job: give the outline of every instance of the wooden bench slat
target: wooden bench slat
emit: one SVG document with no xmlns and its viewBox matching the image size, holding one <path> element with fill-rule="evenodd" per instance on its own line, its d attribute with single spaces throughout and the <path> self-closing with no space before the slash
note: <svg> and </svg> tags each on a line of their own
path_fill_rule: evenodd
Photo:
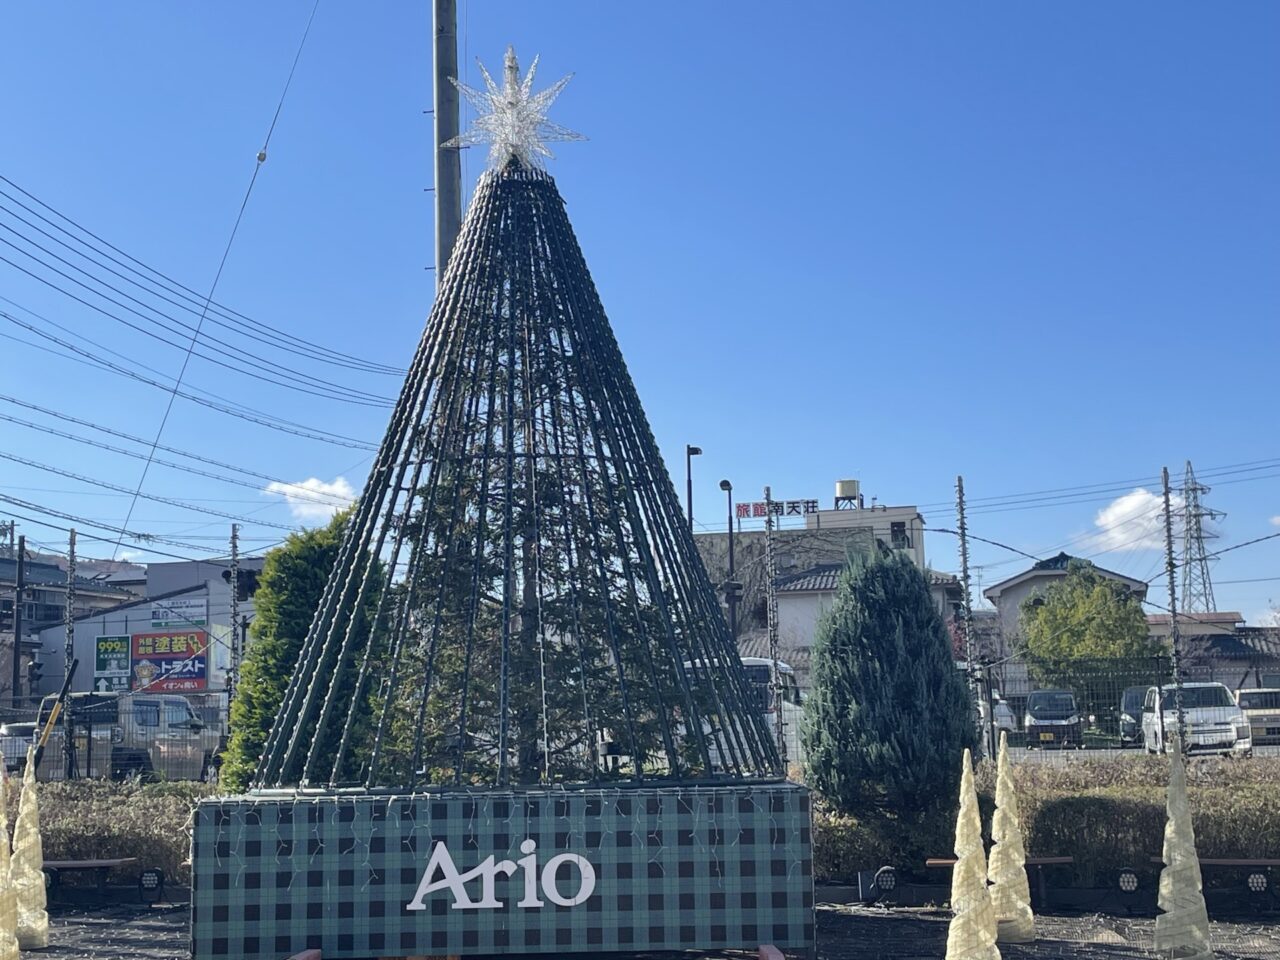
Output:
<svg viewBox="0 0 1280 960">
<path fill-rule="evenodd" d="M 1280 867 L 1280 859 L 1268 858 L 1255 859 L 1241 858 L 1200 858 L 1198 863 L 1202 866 L 1219 867 Z M 1163 865 L 1163 856 L 1150 856 L 1151 863 Z"/>
<path fill-rule="evenodd" d="M 1035 866 L 1069 864 L 1074 864 L 1074 857 L 1069 856 L 1061 857 L 1027 857 L 1024 862 L 1028 866 Z M 925 867 L 930 868 L 937 868 L 952 867 L 957 862 L 955 858 L 930 858 L 925 861 Z"/>
<path fill-rule="evenodd" d="M 138 862 L 137 858 L 125 858 L 94 860 L 68 860 L 64 861 L 50 860 L 43 861 L 43 867 L 48 869 L 65 870 L 71 871 L 85 869 L 106 869 L 123 866 Z"/>
</svg>

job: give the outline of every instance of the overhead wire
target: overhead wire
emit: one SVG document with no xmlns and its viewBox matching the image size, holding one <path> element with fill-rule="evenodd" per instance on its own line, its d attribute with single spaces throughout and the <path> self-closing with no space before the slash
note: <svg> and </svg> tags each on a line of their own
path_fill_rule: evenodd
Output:
<svg viewBox="0 0 1280 960">
<path fill-rule="evenodd" d="M 0 201 L 0 210 L 89 263 L 136 287 L 193 315 L 198 315 L 201 300 L 197 293 L 107 243 L 106 245 L 161 279 L 156 280 L 122 260 L 88 243 L 74 233 L 60 226 L 0 188 L 0 195 L 91 252 L 86 253 L 34 223 Z M 215 302 L 210 307 L 211 323 L 267 346 L 320 362 L 357 371 L 392 376 L 403 376 L 405 372 L 402 368 L 360 359 L 319 345 L 276 328 L 266 327 L 271 336 L 260 334 L 253 326 L 265 326 Z M 90 236 L 101 239 L 81 225 L 55 210 L 0 174 L 0 180 L 9 184 Z M 6 228 L 29 242 L 34 242 L 20 231 Z M 109 263 L 115 264 L 127 272 L 115 269 Z"/>
<path fill-rule="evenodd" d="M 67 432 L 42 424 L 0 413 L 0 420 L 11 422 L 24 427 L 135 459 L 146 459 L 144 454 Z M 262 492 L 267 492 L 258 484 L 241 479 L 158 458 L 153 458 L 155 463 L 168 468 Z M 346 499 L 324 494 L 313 494 L 296 482 L 272 481 L 287 486 L 291 498 L 305 502 L 326 506 L 347 505 Z"/>
<path fill-rule="evenodd" d="M 91 364 L 176 395 L 211 409 L 282 432 L 335 445 L 370 451 L 376 450 L 375 446 L 364 441 L 296 423 L 237 403 L 203 390 L 196 394 L 143 376 L 135 371 L 96 356 L 83 348 L 24 322 L 1 309 L 0 316 L 39 336 L 87 359 Z M 94 342 L 82 337 L 88 343 Z"/>
<path fill-rule="evenodd" d="M 131 488 L 125 487 L 0 450 L 0 458 L 71 479 L 129 495 L 133 498 L 132 502 L 136 505 L 136 499 L 140 498 L 233 521 L 292 531 L 295 527 L 264 520 L 255 520 L 197 505 L 190 502 L 158 495 L 141 493 Z M 124 526 L 127 526 L 131 518 L 131 512 L 126 515 Z"/>
<path fill-rule="evenodd" d="M 148 443 L 144 439 L 129 433 L 66 414 L 44 406 L 0 393 L 0 402 L 7 402 L 58 419 L 139 444 Z M 166 445 L 159 445 L 158 449 L 188 459 L 218 467 L 271 483 L 277 483 L 288 486 L 297 486 L 293 481 L 287 481 L 272 475 L 189 451 Z M 317 497 L 337 505 L 345 505 L 348 501 L 343 497 L 318 491 L 309 491 Z M 349 469 L 354 469 L 369 458 L 364 458 Z"/>
<path fill-rule="evenodd" d="M 150 449 L 149 457 L 153 458 L 171 412 L 205 318 L 228 259 L 259 173 L 266 158 L 270 140 L 280 116 L 285 98 L 290 87 L 318 9 L 319 0 L 315 0 L 262 147 L 257 156 L 254 168 L 207 296 L 185 357 L 166 405 L 165 410 Z M 125 522 L 126 527 L 141 494 L 151 465 L 150 458 L 143 468 Z M 116 553 L 120 545 L 117 541 Z"/>
<path fill-rule="evenodd" d="M 160 316 L 190 331 L 177 330 L 41 261 L 1 236 L 0 243 L 12 248 L 100 298 L 171 334 L 192 339 L 190 346 L 175 342 L 92 302 L 0 254 L 0 261 L 97 313 L 159 342 L 221 367 L 265 383 L 332 400 L 374 406 L 392 406 L 393 400 L 302 372 L 219 339 L 200 334 L 199 324 L 191 326 L 101 281 L 102 285 Z M 211 352 L 229 358 L 238 359 L 252 370 L 194 348 L 197 343 L 205 344 Z M 277 374 L 280 379 L 255 371 L 264 371 Z M 1 222 L 0 229 L 9 229 Z"/>
</svg>

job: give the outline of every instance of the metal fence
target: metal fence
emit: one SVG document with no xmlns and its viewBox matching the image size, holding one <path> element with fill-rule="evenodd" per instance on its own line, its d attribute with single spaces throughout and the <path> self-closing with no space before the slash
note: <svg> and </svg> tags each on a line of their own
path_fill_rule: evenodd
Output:
<svg viewBox="0 0 1280 960">
<path fill-rule="evenodd" d="M 181 694 L 126 692 L 110 694 L 75 693 L 69 696 L 53 724 L 40 755 L 37 777 L 42 780 L 87 779 L 207 780 L 215 776 L 219 757 L 225 745 L 225 709 L 216 693 L 189 697 Z M 36 709 L 7 709 L 0 711 L 0 752 L 11 776 L 20 773 L 26 766 L 28 747 L 38 744 L 54 708 L 54 697 L 47 697 Z"/>
<path fill-rule="evenodd" d="M 1177 735 L 1189 755 L 1220 755 L 1241 758 L 1280 753 L 1280 670 L 1269 662 L 1213 661 L 1184 664 L 1179 684 L 1167 657 L 1128 660 L 1011 661 L 981 668 L 976 677 L 979 701 L 978 712 L 986 752 L 993 751 L 1000 732 L 1006 732 L 1018 759 L 1066 762 L 1074 753 L 1163 753 Z"/>
</svg>

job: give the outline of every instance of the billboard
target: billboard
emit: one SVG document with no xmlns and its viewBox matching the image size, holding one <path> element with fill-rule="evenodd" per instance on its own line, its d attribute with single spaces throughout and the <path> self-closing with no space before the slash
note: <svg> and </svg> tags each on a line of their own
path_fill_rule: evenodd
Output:
<svg viewBox="0 0 1280 960">
<path fill-rule="evenodd" d="M 176 598 L 153 601 L 151 609 L 152 628 L 175 628 L 185 629 L 207 625 L 208 600 L 204 597 L 198 598 Z"/>
<path fill-rule="evenodd" d="M 132 690 L 144 689 L 154 692 L 186 692 L 206 689 L 208 684 L 208 636 L 203 630 L 179 630 L 138 634 L 132 635 Z"/>
<path fill-rule="evenodd" d="M 93 692 L 104 693 L 128 690 L 131 673 L 131 638 L 127 635 L 121 636 L 98 636 L 95 641 L 95 652 Z"/>
</svg>

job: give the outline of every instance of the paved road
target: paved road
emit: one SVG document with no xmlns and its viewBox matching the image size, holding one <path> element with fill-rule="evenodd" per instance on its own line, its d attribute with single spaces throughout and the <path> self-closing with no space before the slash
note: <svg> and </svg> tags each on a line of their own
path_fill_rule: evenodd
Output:
<svg viewBox="0 0 1280 960">
<path fill-rule="evenodd" d="M 1138 757 L 1145 755 L 1142 749 L 1091 748 L 1086 750 L 1066 749 L 1028 749 L 1024 747 L 1010 747 L 1011 759 L 1015 762 L 1044 762 L 1057 763 L 1070 762 L 1077 759 L 1095 759 L 1127 756 Z M 1260 757 L 1280 757 L 1280 746 L 1274 745 L 1254 747 L 1254 755 Z"/>
<path fill-rule="evenodd" d="M 50 960 L 189 960 L 186 906 L 165 909 L 117 905 L 93 910 L 55 909 L 51 918 L 51 946 L 39 954 Z M 935 960 L 944 955 L 948 915 L 928 910 L 818 906 L 819 960 Z M 1153 920 L 1097 916 L 1037 917 L 1039 942 L 1025 946 L 1001 946 L 1005 960 L 1140 960 L 1156 956 L 1150 950 Z M 1218 960 L 1273 960 L 1280 955 L 1280 926 L 1213 922 L 1213 942 Z M 702 954 L 700 960 L 731 960 L 728 956 Z"/>
</svg>

